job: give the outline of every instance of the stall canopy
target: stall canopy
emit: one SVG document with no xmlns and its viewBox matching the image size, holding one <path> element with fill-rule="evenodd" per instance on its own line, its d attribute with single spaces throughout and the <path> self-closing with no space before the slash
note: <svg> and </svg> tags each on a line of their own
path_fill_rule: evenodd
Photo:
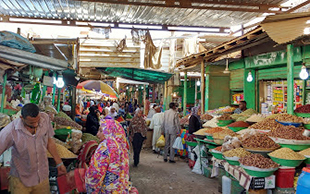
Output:
<svg viewBox="0 0 310 194">
<path fill-rule="evenodd" d="M 100 68 L 96 68 L 99 70 L 104 74 L 111 76 L 116 77 L 138 81 L 142 81 L 150 83 L 163 83 L 168 80 L 170 79 L 170 77 L 174 74 L 170 73 L 161 71 L 150 70 L 146 69 L 132 68 L 126 68 L 106 67 L 102 67 Z"/>
<path fill-rule="evenodd" d="M 24 51 L 4 46 L 0 46 L 0 58 L 28 65 L 32 65 L 37 67 L 49 69 L 57 71 L 63 70 L 67 69 L 68 65 L 68 62 L 66 61 L 53 58 L 37 54 Z"/>
</svg>

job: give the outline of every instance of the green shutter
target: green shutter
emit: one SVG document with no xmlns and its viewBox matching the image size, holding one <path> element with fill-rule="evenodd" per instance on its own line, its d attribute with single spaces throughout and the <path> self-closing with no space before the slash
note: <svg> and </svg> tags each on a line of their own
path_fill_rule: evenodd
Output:
<svg viewBox="0 0 310 194">
<path fill-rule="evenodd" d="M 243 87 L 244 73 L 244 69 L 239 69 L 237 70 L 231 71 L 230 76 L 230 89 L 233 90 L 239 89 L 243 89 L 244 85 Z"/>
</svg>

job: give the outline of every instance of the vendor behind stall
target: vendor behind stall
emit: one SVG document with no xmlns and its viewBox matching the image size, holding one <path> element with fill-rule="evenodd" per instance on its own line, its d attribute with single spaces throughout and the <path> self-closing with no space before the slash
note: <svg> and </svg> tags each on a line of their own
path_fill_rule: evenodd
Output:
<svg viewBox="0 0 310 194">
<path fill-rule="evenodd" d="M 46 193 L 50 193 L 49 178 L 49 170 L 47 156 L 47 151 L 49 151 L 53 157 L 57 165 L 58 175 L 64 174 L 66 173 L 66 169 L 62 162 L 62 161 L 57 152 L 55 143 L 53 139 L 54 131 L 51 125 L 51 120 L 47 114 L 39 111 L 39 107 L 35 104 L 29 103 L 24 106 L 21 111 L 21 117 L 13 121 L 0 132 L 0 155 L 9 148 L 12 147 L 12 151 L 11 168 L 9 184 L 10 184 L 10 190 L 12 194 L 19 193 L 34 193 L 32 194 Z"/>
<path fill-rule="evenodd" d="M 197 106 L 198 107 L 193 107 L 191 111 L 191 115 L 189 119 L 189 133 L 192 134 L 200 129 L 201 129 L 202 124 L 201 123 L 200 116 L 201 112 L 201 108 Z"/>
<path fill-rule="evenodd" d="M 239 104 L 239 108 L 235 109 L 234 114 L 239 114 L 245 111 L 246 110 L 247 110 L 246 104 L 247 105 L 246 101 L 240 101 Z"/>
</svg>

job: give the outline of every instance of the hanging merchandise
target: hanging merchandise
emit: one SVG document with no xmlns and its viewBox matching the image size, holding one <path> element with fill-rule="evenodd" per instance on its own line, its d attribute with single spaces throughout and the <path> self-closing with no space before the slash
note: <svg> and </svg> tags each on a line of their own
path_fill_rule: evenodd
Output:
<svg viewBox="0 0 310 194">
<path fill-rule="evenodd" d="M 36 83 L 34 87 L 34 88 L 31 93 L 30 102 L 35 104 L 39 104 L 41 96 L 41 88 L 40 83 Z"/>
</svg>

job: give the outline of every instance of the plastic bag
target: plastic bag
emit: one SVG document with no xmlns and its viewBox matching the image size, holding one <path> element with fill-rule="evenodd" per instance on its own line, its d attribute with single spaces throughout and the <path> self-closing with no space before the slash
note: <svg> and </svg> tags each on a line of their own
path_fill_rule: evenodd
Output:
<svg viewBox="0 0 310 194">
<path fill-rule="evenodd" d="M 172 147 L 175 149 L 179 150 L 183 150 L 182 138 L 181 137 L 177 137 Z"/>
<path fill-rule="evenodd" d="M 164 147 L 165 145 L 165 139 L 163 135 L 162 134 L 158 140 L 157 139 L 156 146 L 159 147 Z"/>
</svg>

